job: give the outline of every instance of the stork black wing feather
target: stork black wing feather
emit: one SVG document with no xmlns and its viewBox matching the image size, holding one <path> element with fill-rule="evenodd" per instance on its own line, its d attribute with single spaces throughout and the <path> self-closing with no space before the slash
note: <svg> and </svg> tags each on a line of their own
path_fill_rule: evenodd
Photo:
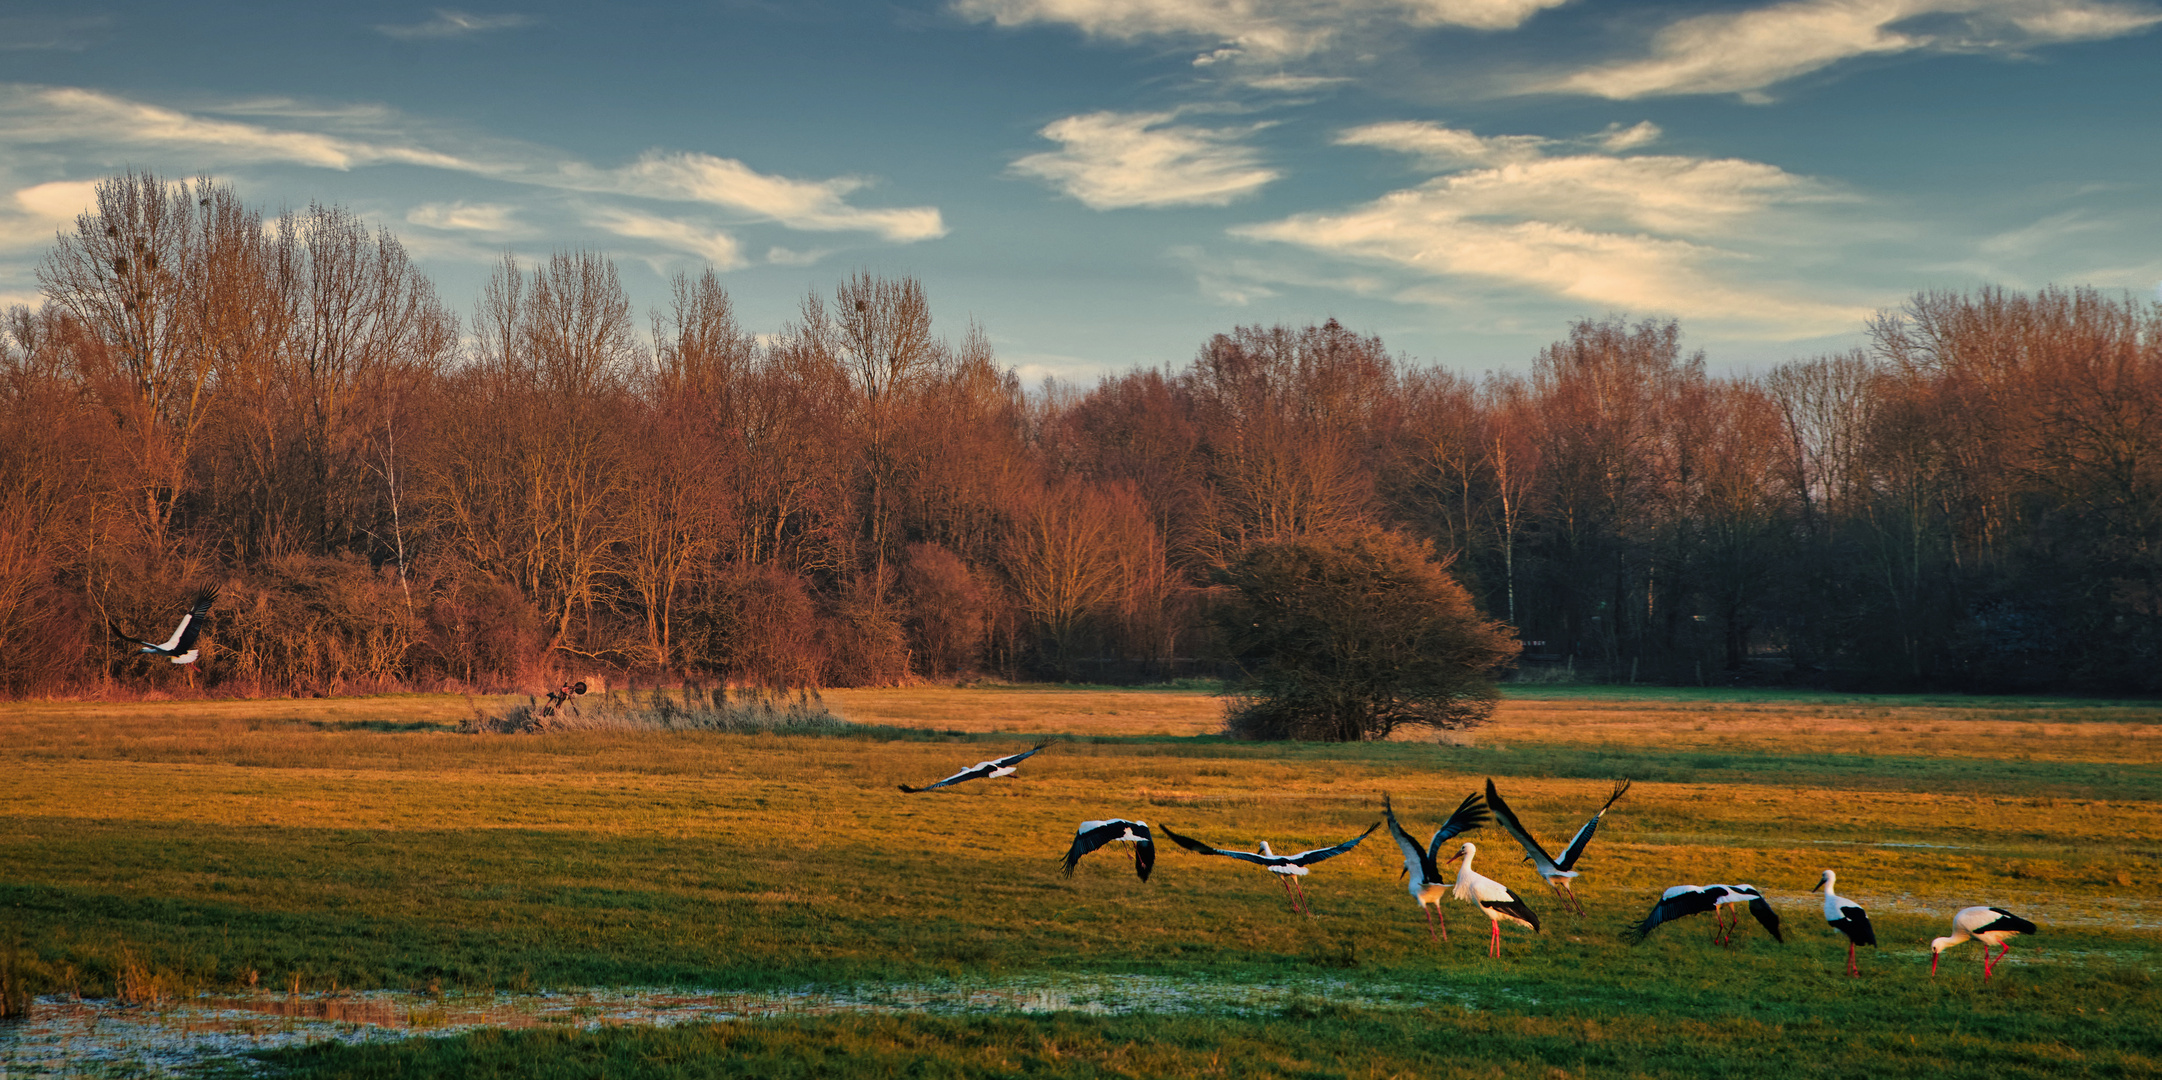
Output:
<svg viewBox="0 0 2162 1080">
<path fill-rule="evenodd" d="M 1427 859 L 1431 863 L 1437 856 L 1442 844 L 1457 835 L 1483 826 L 1491 817 L 1480 793 L 1474 792 L 1466 798 L 1438 831 L 1433 836 L 1426 851 Z"/>
<path fill-rule="evenodd" d="M 1693 889 L 1660 898 L 1642 923 L 1624 933 L 1624 937 L 1632 944 L 1639 943 L 1660 924 L 1691 915 L 1714 910 L 1718 894 L 1704 889 Z"/>
<path fill-rule="evenodd" d="M 2034 934 L 2038 932 L 2035 924 L 2002 908 L 1992 907 L 1988 909 L 1997 914 L 1998 918 L 1974 931 L 1975 934 L 1997 931 L 2005 931 L 2023 934 Z"/>
<path fill-rule="evenodd" d="M 1758 897 L 1749 902 L 1749 910 L 1756 919 L 1777 942 L 1784 943 L 1778 916 L 1765 899 Z"/>
<path fill-rule="evenodd" d="M 1555 864 L 1553 859 L 1524 827 L 1513 811 L 1501 797 L 1493 781 L 1489 778 L 1486 782 L 1485 800 L 1495 822 L 1519 843 L 1528 857 L 1542 872 Z"/>
</svg>

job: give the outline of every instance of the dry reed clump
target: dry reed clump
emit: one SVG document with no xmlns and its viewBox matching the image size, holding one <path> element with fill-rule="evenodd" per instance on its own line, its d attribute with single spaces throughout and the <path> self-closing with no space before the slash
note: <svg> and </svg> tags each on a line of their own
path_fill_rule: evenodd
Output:
<svg viewBox="0 0 2162 1080">
<path fill-rule="evenodd" d="M 498 712 L 488 712 L 475 705 L 473 715 L 459 724 L 461 733 L 532 733 L 577 731 L 636 732 L 677 732 L 696 731 L 747 734 L 843 734 L 858 728 L 830 711 L 815 690 L 799 690 L 792 696 L 754 688 L 742 688 L 732 694 L 725 686 L 709 689 L 687 686 L 676 690 L 657 688 L 647 692 L 628 691 L 573 698 L 559 704 L 545 704 L 533 697 Z"/>
</svg>

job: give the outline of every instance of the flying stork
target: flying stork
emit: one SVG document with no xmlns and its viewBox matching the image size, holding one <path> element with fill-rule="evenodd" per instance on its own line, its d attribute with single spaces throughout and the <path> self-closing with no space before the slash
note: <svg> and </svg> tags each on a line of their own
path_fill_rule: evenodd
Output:
<svg viewBox="0 0 2162 1080">
<path fill-rule="evenodd" d="M 1499 882 L 1475 873 L 1472 866 L 1477 847 L 1467 840 L 1449 862 L 1462 861 L 1451 893 L 1457 900 L 1476 903 L 1491 921 L 1490 957 L 1500 958 L 1500 923 L 1505 919 L 1527 926 L 1535 933 L 1540 931 L 1538 917 L 1517 893 Z"/>
<path fill-rule="evenodd" d="M 1624 937 L 1632 944 L 1640 943 L 1658 925 L 1705 911 L 1713 911 L 1715 915 L 1714 943 L 1731 946 L 1733 931 L 1739 924 L 1739 913 L 1732 913 L 1735 921 L 1730 926 L 1725 920 L 1731 906 L 1746 903 L 1751 913 L 1775 940 L 1784 943 L 1779 918 L 1757 887 L 1747 884 L 1712 884 L 1708 885 L 1679 885 L 1668 888 L 1642 923 L 1624 932 Z"/>
<path fill-rule="evenodd" d="M 1493 781 L 1488 779 L 1486 787 L 1486 801 L 1497 823 L 1523 847 L 1526 857 L 1546 883 L 1580 915 L 1586 913 L 1573 893 L 1573 879 L 1580 875 L 1573 868 L 1597 829 L 1605 813 L 1630 788 L 1630 781 L 1624 777 L 1616 783 L 1609 798 L 1599 811 L 1580 827 L 1558 860 L 1550 856 L 1500 797 Z"/>
<path fill-rule="evenodd" d="M 1985 946 L 1983 959 L 1985 982 L 1992 976 L 1994 967 L 2010 949 L 2009 938 L 2016 935 L 2037 933 L 2037 927 L 2033 923 L 2002 908 L 1982 906 L 1963 908 L 1953 916 L 1953 935 L 1933 939 L 1931 943 L 1932 958 L 1931 975 L 1935 976 L 1939 955 L 1943 950 L 1971 939 L 1981 940 Z M 1992 946 L 2001 947 L 2002 951 L 1993 960 L 1990 955 Z"/>
<path fill-rule="evenodd" d="M 1855 958 L 1855 950 L 1858 945 L 1876 946 L 1877 942 L 1871 925 L 1863 908 L 1847 899 L 1837 896 L 1834 891 L 1836 873 L 1827 868 L 1812 891 L 1820 891 L 1824 894 L 1823 906 L 1824 916 L 1829 925 L 1849 939 L 1849 952 L 1847 962 L 1847 975 L 1858 977 L 1860 973 Z"/>
<path fill-rule="evenodd" d="M 1441 899 L 1450 883 L 1444 880 L 1435 860 L 1442 843 L 1456 835 L 1483 826 L 1489 815 L 1480 795 L 1476 791 L 1466 798 L 1440 829 L 1435 832 L 1427 847 L 1422 848 L 1398 823 L 1386 792 L 1383 797 L 1386 824 L 1402 852 L 1408 890 L 1427 916 L 1430 938 L 1434 938 L 1437 921 L 1440 928 L 1439 941 L 1447 941 L 1446 920 L 1440 909 Z"/>
<path fill-rule="evenodd" d="M 1291 855 L 1277 855 L 1266 840 L 1260 842 L 1258 852 L 1219 849 L 1178 833 L 1165 825 L 1161 830 L 1167 837 L 1185 849 L 1201 854 L 1233 858 L 1261 866 L 1278 877 L 1279 882 L 1284 886 L 1294 914 L 1304 914 L 1310 917 L 1310 906 L 1305 903 L 1302 878 L 1310 873 L 1310 866 L 1353 849 L 1381 824 L 1377 823 L 1358 836 L 1330 847 L 1304 851 Z"/>
<path fill-rule="evenodd" d="M 166 656 L 174 666 L 194 663 L 200 657 L 196 643 L 203 621 L 218 594 L 218 590 L 213 589 L 197 596 L 190 611 L 184 614 L 172 635 L 164 643 L 155 643 L 124 635 L 120 636 L 143 646 L 137 652 Z"/>
<path fill-rule="evenodd" d="M 917 788 L 901 783 L 898 788 L 905 793 L 916 793 L 925 792 L 970 780 L 1005 777 L 1015 773 L 1019 763 L 1050 744 L 1039 744 L 1028 751 L 996 759 L 980 762 L 953 775 L 929 785 Z"/>
<path fill-rule="evenodd" d="M 1145 882 L 1151 873 L 1154 861 L 1154 847 L 1148 824 L 1142 821 L 1122 819 L 1086 820 L 1078 826 L 1075 839 L 1063 861 L 1064 874 L 1071 878 L 1081 857 L 1109 843 L 1120 841 L 1134 843 L 1131 853 L 1139 879 Z"/>
</svg>

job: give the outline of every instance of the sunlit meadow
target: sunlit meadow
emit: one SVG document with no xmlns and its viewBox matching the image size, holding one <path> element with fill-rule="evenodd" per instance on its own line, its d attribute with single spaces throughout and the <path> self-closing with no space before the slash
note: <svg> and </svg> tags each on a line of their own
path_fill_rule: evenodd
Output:
<svg viewBox="0 0 2162 1080">
<path fill-rule="evenodd" d="M 849 735 L 658 733 L 457 734 L 458 721 L 497 703 L 448 697 L 10 706 L 0 728 L 0 951 L 11 1001 L 38 994 L 30 1020 L 0 1024 L 0 1071 L 271 1070 L 294 1075 L 1008 1076 L 1769 1075 L 1874 1076 L 2157 1075 L 2162 1011 L 2162 709 L 2123 702 L 1525 688 L 1485 728 L 1361 745 L 1261 745 L 1216 737 L 1223 703 L 1203 690 L 979 687 L 827 692 L 823 704 L 861 727 Z M 1587 918 L 1567 914 L 1496 829 L 1478 831 L 1479 869 L 1521 891 L 1546 920 L 1542 935 L 1507 927 L 1501 961 L 1485 957 L 1486 920 L 1452 902 L 1448 944 L 1430 944 L 1382 833 L 1307 878 L 1314 918 L 1293 918 L 1275 880 L 1253 867 L 1164 847 L 1147 884 L 1110 848 L 1064 879 L 1056 864 L 1080 819 L 1133 816 L 1232 848 L 1269 840 L 1279 852 L 1339 842 L 1375 823 L 1386 791 L 1414 832 L 1429 829 L 1490 776 L 1549 843 L 1563 843 L 1619 775 L 1635 778 L 1580 865 Z M 1667 925 L 1634 949 L 1618 937 L 1667 885 L 1716 881 L 1759 884 L 1785 917 L 1784 946 L 1749 925 L 1732 950 L 1710 945 L 1707 918 Z M 57 1035 L 70 1008 L 151 1031 L 160 1015 L 243 1036 L 191 1054 L 72 1058 Z M 1929 978 L 1927 944 L 1957 907 L 2003 905 L 2040 924 L 1985 987 L 1970 944 Z M 1880 940 L 1854 981 L 1809 889 L 1824 867 L 1872 914 Z M 910 796 L 896 791 L 1044 741 L 1017 777 Z"/>
</svg>

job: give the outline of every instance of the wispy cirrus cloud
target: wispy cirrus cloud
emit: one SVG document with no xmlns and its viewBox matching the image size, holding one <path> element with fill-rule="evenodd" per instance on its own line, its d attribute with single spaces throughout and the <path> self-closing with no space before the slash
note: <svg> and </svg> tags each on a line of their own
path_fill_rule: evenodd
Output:
<svg viewBox="0 0 2162 1080">
<path fill-rule="evenodd" d="M 452 38 L 530 25 L 533 21 L 528 15 L 512 13 L 479 15 L 451 9 L 436 9 L 433 18 L 411 24 L 379 24 L 375 29 L 384 35 L 401 39 L 437 39 Z"/>
<path fill-rule="evenodd" d="M 936 238 L 947 232 L 937 207 L 860 208 L 847 198 L 873 184 L 862 176 L 806 180 L 759 172 L 740 161 L 708 154 L 655 150 L 621 167 L 598 167 L 545 147 L 501 141 L 466 142 L 457 153 L 435 147 L 450 139 L 418 137 L 398 131 L 398 118 L 382 108 L 311 108 L 284 101 L 241 101 L 233 110 L 245 120 L 148 104 L 80 88 L 0 85 L 0 155 L 17 146 L 98 147 L 141 155 L 146 148 L 176 154 L 185 170 L 272 163 L 338 170 L 385 165 L 423 167 L 563 192 L 700 205 L 732 215 L 743 222 L 771 222 L 796 231 L 862 231 L 897 244 Z M 486 231 L 510 226 L 510 206 L 430 203 L 412 210 L 407 220 L 432 228 Z M 619 234 L 682 244 L 693 242 L 652 223 L 666 219 L 627 209 Z M 724 250 L 711 235 L 697 242 L 712 253 Z"/>
<path fill-rule="evenodd" d="M 405 216 L 408 223 L 435 230 L 505 234 L 524 232 L 523 226 L 516 219 L 517 208 L 508 205 L 487 203 L 469 203 L 461 200 L 449 203 L 428 203 L 411 208 Z"/>
<path fill-rule="evenodd" d="M 1260 162 L 1258 151 L 1237 141 L 1256 127 L 1217 129 L 1178 123 L 1176 112 L 1122 113 L 1105 111 L 1068 117 L 1041 128 L 1040 136 L 1062 144 L 1059 150 L 1029 155 L 1012 162 L 1011 172 L 1041 179 L 1095 210 L 1225 204 L 1254 193 L 1280 175 Z"/>
<path fill-rule="evenodd" d="M 1776 282 L 1756 281 L 1750 271 L 1803 230 L 1771 227 L 1778 214 L 1839 199 L 1824 184 L 1765 164 L 1735 159 L 1555 150 L 1599 142 L 1486 136 L 1432 124 L 1397 122 L 1350 129 L 1337 141 L 1411 153 L 1444 172 L 1424 183 L 1345 210 L 1308 213 L 1233 229 L 1234 236 L 1296 245 L 1326 255 L 1397 268 L 1423 278 L 1481 281 L 1614 308 L 1711 320 L 1740 333 L 1776 338 L 1806 337 L 1851 327 L 1870 307 L 1808 296 Z"/>
<path fill-rule="evenodd" d="M 593 223 L 619 236 L 654 241 L 664 247 L 698 256 L 722 271 L 737 269 L 747 264 L 737 240 L 726 232 L 697 223 L 623 208 L 606 208 L 593 214 Z"/>
<path fill-rule="evenodd" d="M 109 15 L 70 16 L 36 15 L 0 15 L 0 51 L 56 50 L 73 52 L 85 49 L 116 21 Z"/>
<path fill-rule="evenodd" d="M 1307 57 L 1379 30 L 1450 27 L 1480 30 L 1503 30 L 1517 27 L 1540 10 L 1557 6 L 1567 0 L 953 0 L 952 10 L 965 17 L 1002 26 L 1059 25 L 1072 27 L 1091 37 L 1126 42 L 1168 38 L 1204 48 L 1196 63 L 1211 64 L 1237 60 L 1274 61 Z"/>
<path fill-rule="evenodd" d="M 2135 0 L 1790 0 L 1749 10 L 1698 15 L 1671 23 L 1652 33 L 1645 56 L 1606 63 L 1528 82 L 1526 90 L 1585 94 L 1619 100 L 1665 95 L 1734 93 L 1758 101 L 1767 87 L 1855 58 L 1917 52 L 2018 54 L 2045 45 L 2113 38 L 2147 31 L 2162 21 L 2162 9 Z"/>
</svg>

